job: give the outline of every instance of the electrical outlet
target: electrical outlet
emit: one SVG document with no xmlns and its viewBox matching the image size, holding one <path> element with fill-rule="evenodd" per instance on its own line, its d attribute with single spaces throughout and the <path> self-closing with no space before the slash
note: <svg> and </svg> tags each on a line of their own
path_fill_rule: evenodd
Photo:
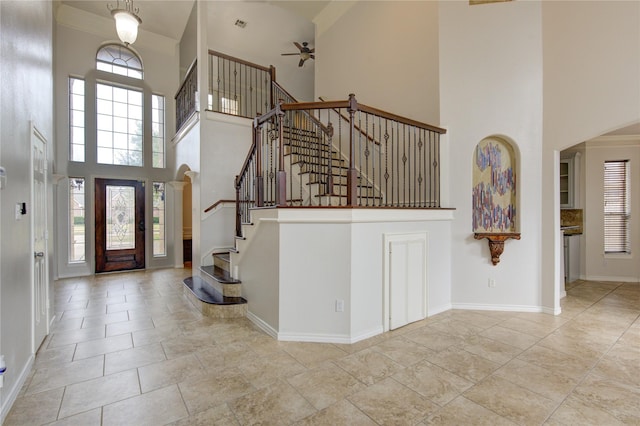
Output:
<svg viewBox="0 0 640 426">
<path fill-rule="evenodd" d="M 335 306 L 335 308 L 336 312 L 344 312 L 344 300 L 340 299 L 336 299 Z"/>
<path fill-rule="evenodd" d="M 489 277 L 488 283 L 488 287 L 490 288 L 494 288 L 496 287 L 496 283 L 494 279 L 490 278 Z"/>
</svg>

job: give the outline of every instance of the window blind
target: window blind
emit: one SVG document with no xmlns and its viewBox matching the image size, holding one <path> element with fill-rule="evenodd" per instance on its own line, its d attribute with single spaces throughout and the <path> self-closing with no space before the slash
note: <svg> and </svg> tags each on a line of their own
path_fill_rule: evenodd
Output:
<svg viewBox="0 0 640 426">
<path fill-rule="evenodd" d="M 605 253 L 630 253 L 630 240 L 629 223 L 630 217 L 629 164 L 629 160 L 621 161 L 606 161 L 604 165 L 604 249 Z"/>
</svg>

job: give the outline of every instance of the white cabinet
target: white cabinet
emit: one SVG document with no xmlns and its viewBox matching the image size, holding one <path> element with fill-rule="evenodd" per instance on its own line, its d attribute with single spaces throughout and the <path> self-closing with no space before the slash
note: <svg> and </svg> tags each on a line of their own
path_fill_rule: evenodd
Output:
<svg viewBox="0 0 640 426">
<path fill-rule="evenodd" d="M 565 282 L 569 283 L 579 279 L 580 275 L 580 235 L 563 236 L 564 244 L 564 272 Z"/>
<path fill-rule="evenodd" d="M 560 208 L 574 208 L 574 160 L 573 159 L 560 159 Z"/>
</svg>

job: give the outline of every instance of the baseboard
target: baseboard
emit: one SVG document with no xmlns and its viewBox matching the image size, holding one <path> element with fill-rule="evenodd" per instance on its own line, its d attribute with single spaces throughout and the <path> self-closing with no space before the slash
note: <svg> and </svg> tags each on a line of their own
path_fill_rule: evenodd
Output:
<svg viewBox="0 0 640 426">
<path fill-rule="evenodd" d="M 278 333 L 278 340 L 282 341 L 303 342 L 328 343 L 341 344 L 352 344 L 369 338 L 377 335 L 383 333 L 383 327 L 379 326 L 354 336 L 344 335 L 305 333 Z"/>
<path fill-rule="evenodd" d="M 554 308 L 541 307 L 541 312 L 544 313 L 551 315 L 557 315 L 561 314 L 562 311 L 560 307 Z"/>
<path fill-rule="evenodd" d="M 446 305 L 434 308 L 429 308 L 428 311 L 428 315 L 426 316 L 430 317 L 447 311 L 452 309 L 452 304 L 448 304 Z"/>
<path fill-rule="evenodd" d="M 272 327 L 254 314 L 248 310 L 246 317 L 259 328 L 267 334 L 275 339 L 278 339 L 278 332 Z"/>
<path fill-rule="evenodd" d="M 583 279 L 589 281 L 611 282 L 615 282 L 636 283 L 640 283 L 640 278 L 628 277 L 605 276 L 588 276 Z"/>
<path fill-rule="evenodd" d="M 6 398 L 3 398 L 3 402 L 2 407 L 0 414 L 0 425 L 3 424 L 18 395 L 28 376 L 30 372 L 33 367 L 35 356 L 32 354 L 29 358 L 28 362 L 25 365 L 13 387 L 9 392 Z"/>
<path fill-rule="evenodd" d="M 481 304 L 461 303 L 455 304 L 455 303 L 451 305 L 453 309 L 470 310 L 502 311 L 519 312 L 529 312 L 536 313 L 543 312 L 544 308 L 540 306 L 520 305 L 489 305 Z"/>
</svg>

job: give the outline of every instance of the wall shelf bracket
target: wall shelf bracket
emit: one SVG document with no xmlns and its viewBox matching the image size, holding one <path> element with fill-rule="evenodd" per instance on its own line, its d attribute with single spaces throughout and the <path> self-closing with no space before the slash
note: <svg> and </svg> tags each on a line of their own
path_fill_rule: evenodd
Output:
<svg viewBox="0 0 640 426">
<path fill-rule="evenodd" d="M 497 265 L 500 261 L 500 256 L 504 250 L 504 242 L 509 239 L 520 240 L 522 234 L 518 233 L 474 233 L 474 239 L 480 240 L 486 238 L 488 242 L 491 255 L 491 259 L 493 266 Z"/>
</svg>

